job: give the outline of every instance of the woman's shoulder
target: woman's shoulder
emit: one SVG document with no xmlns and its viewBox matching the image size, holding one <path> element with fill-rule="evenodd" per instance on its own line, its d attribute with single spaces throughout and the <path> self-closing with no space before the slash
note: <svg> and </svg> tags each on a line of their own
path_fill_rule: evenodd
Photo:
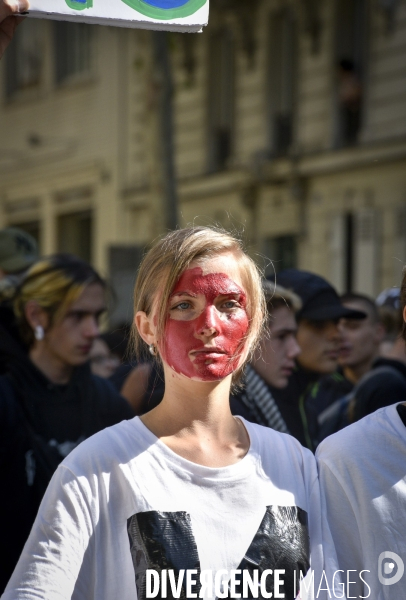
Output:
<svg viewBox="0 0 406 600">
<path fill-rule="evenodd" d="M 250 422 L 240 417 L 244 424 L 251 438 L 255 437 L 258 448 L 261 455 L 269 455 L 271 452 L 273 456 L 278 456 L 278 460 L 282 462 L 295 460 L 301 463 L 309 463 L 313 464 L 315 461 L 313 453 L 308 449 L 302 446 L 299 441 L 289 434 L 277 431 L 271 428 Z"/>
<path fill-rule="evenodd" d="M 64 460 L 61 465 L 68 468 L 77 475 L 100 471 L 105 472 L 109 472 L 117 464 L 125 464 L 145 449 L 146 445 L 141 435 L 137 435 L 137 418 L 133 418 L 105 428 L 91 436 L 78 445 Z"/>
</svg>

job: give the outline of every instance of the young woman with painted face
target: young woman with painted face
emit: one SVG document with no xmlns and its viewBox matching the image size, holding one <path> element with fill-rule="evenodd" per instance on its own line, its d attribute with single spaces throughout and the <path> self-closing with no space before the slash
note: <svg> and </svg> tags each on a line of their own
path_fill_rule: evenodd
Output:
<svg viewBox="0 0 406 600">
<path fill-rule="evenodd" d="M 135 343 L 162 361 L 165 378 L 165 395 L 159 406 L 143 416 L 105 430 L 79 446 L 60 466 L 49 487 L 31 535 L 3 600 L 32 597 L 83 600 L 128 600 L 154 598 L 277 597 L 295 598 L 298 594 L 300 573 L 308 580 L 314 570 L 315 598 L 324 563 L 322 541 L 328 556 L 327 577 L 334 552 L 326 532 L 321 531 L 319 489 L 313 455 L 291 437 L 232 416 L 229 407 L 230 385 L 237 379 L 260 334 L 265 311 L 260 279 L 256 266 L 243 251 L 240 242 L 223 231 L 206 228 L 188 228 L 170 233 L 150 250 L 140 267 L 135 290 Z"/>
</svg>

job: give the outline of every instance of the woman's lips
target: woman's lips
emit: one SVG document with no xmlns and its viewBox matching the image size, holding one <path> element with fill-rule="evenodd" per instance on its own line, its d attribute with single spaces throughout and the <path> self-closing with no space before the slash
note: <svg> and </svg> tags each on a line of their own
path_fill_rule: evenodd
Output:
<svg viewBox="0 0 406 600">
<path fill-rule="evenodd" d="M 210 358 L 215 358 L 222 357 L 227 354 L 225 351 L 219 348 L 209 347 L 207 348 L 203 348 L 196 350 L 190 352 L 190 355 L 194 358 L 194 362 L 201 360 L 206 360 Z"/>
</svg>

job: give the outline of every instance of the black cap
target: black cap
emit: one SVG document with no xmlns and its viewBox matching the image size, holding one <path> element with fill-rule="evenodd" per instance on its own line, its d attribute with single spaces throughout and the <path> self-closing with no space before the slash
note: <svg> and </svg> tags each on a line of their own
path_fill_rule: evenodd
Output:
<svg viewBox="0 0 406 600">
<path fill-rule="evenodd" d="M 332 320 L 337 320 L 341 318 L 356 319 L 362 319 L 367 317 L 366 313 L 361 311 L 349 309 L 343 306 L 337 293 L 333 287 L 323 278 L 313 273 L 292 268 L 281 271 L 276 276 L 271 276 L 269 279 L 286 288 L 291 290 L 299 296 L 302 301 L 302 308 L 296 315 L 297 320 L 306 319 L 315 321 Z"/>
</svg>

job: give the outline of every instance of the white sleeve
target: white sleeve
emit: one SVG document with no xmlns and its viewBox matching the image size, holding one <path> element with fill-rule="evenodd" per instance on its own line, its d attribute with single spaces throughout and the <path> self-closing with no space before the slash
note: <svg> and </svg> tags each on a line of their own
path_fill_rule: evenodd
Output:
<svg viewBox="0 0 406 600">
<path fill-rule="evenodd" d="M 327 464 L 319 458 L 318 463 L 322 501 L 323 519 L 330 529 L 336 551 L 339 568 L 344 571 L 343 577 L 349 597 L 364 597 L 368 595 L 368 586 L 364 587 L 362 572 L 363 568 L 362 544 L 357 521 L 351 501 L 337 475 L 335 475 Z"/>
<path fill-rule="evenodd" d="M 41 504 L 34 524 L 18 563 L 1 600 L 70 600 L 72 596 L 85 553 L 91 541 L 94 528 L 89 507 L 79 481 L 67 467 L 60 465 L 52 478 Z"/>
<path fill-rule="evenodd" d="M 335 549 L 330 530 L 325 519 L 323 519 L 322 502 L 319 480 L 317 474 L 310 489 L 309 506 L 310 506 L 309 517 L 310 557 L 311 555 L 310 570 L 301 587 L 301 594 L 300 598 L 305 599 L 317 598 L 319 600 L 328 600 L 332 598 L 343 598 L 343 587 L 341 574 L 338 572 L 339 568 Z"/>
</svg>

